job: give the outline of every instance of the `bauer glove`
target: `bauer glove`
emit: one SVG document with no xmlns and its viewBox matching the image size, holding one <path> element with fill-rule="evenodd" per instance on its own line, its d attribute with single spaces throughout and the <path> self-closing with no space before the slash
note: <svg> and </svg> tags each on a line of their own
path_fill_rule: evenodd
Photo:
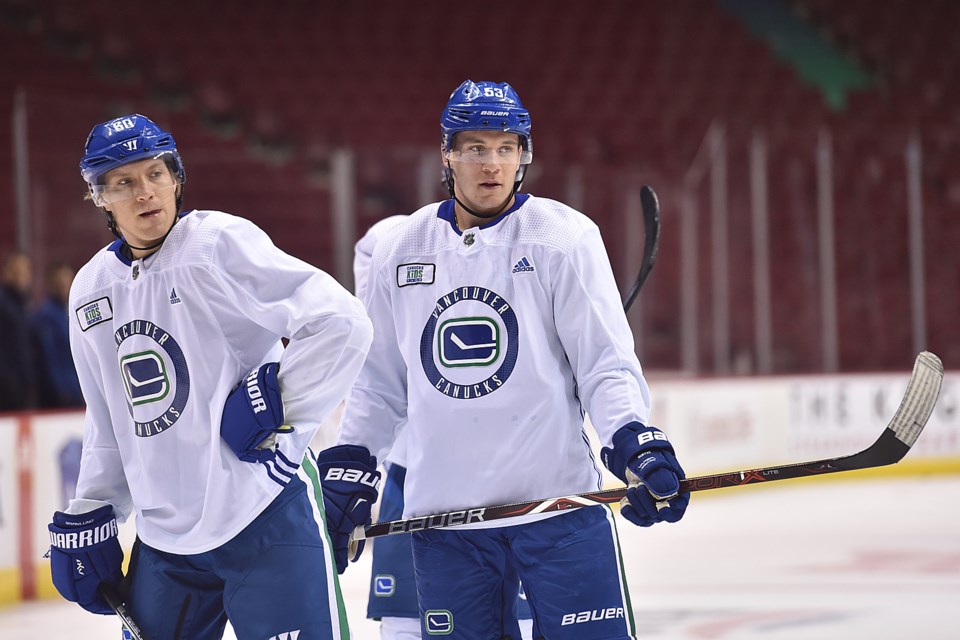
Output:
<svg viewBox="0 0 960 640">
<path fill-rule="evenodd" d="M 608 469 L 629 486 L 621 507 L 621 513 L 629 522 L 646 527 L 662 521 L 675 522 L 681 519 L 689 501 L 689 492 L 679 493 L 680 481 L 686 477 L 675 456 L 674 449 L 663 432 L 654 427 L 649 427 L 637 422 L 631 422 L 619 429 L 612 437 L 613 447 L 604 447 L 601 451 L 601 456 Z"/>
<path fill-rule="evenodd" d="M 338 573 L 344 573 L 349 561 L 356 561 L 364 549 L 364 541 L 351 541 L 351 535 L 356 527 L 371 523 L 371 510 L 378 497 L 377 485 L 380 479 L 376 457 L 370 455 L 366 447 L 354 445 L 339 445 L 324 450 L 316 457 L 323 496 L 328 531 L 333 547 Z"/>
</svg>

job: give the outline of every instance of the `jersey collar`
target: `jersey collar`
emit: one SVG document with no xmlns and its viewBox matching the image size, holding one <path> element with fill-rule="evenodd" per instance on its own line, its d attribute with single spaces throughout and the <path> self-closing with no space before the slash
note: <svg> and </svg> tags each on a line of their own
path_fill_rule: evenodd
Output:
<svg viewBox="0 0 960 640">
<path fill-rule="evenodd" d="M 455 200 L 451 199 L 441 202 L 437 216 L 441 219 L 446 220 L 450 225 L 452 230 L 458 235 L 462 235 L 462 231 L 458 229 L 455 220 Z M 516 193 L 513 205 L 492 222 L 482 225 L 477 228 L 482 229 L 493 228 L 508 217 L 512 213 L 520 208 L 529 198 L 531 194 L 521 193 Z"/>
</svg>

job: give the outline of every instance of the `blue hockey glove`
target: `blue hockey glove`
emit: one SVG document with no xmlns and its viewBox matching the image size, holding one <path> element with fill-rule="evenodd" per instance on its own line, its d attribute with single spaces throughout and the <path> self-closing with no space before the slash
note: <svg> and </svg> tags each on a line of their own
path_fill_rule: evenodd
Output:
<svg viewBox="0 0 960 640">
<path fill-rule="evenodd" d="M 231 392 L 226 399 L 221 420 L 220 435 L 241 460 L 252 463 L 269 461 L 275 457 L 275 433 L 284 430 L 283 420 L 284 416 L 278 380 L 279 363 L 268 363 L 249 373 Z"/>
<path fill-rule="evenodd" d="M 85 514 L 73 515 L 55 511 L 52 523 L 48 526 L 51 544 L 50 552 L 51 572 L 54 585 L 65 599 L 75 602 L 88 611 L 98 614 L 110 615 L 115 613 L 98 593 L 98 588 L 103 581 L 118 587 L 122 577 L 121 569 L 123 553 L 117 537 L 118 529 L 112 505 L 106 505 Z"/>
<path fill-rule="evenodd" d="M 370 455 L 366 447 L 354 445 L 340 445 L 326 449 L 316 456 L 324 501 L 328 532 L 332 542 L 338 573 L 344 573 L 349 561 L 356 561 L 363 551 L 364 541 L 351 541 L 350 536 L 356 527 L 371 524 L 371 509 L 378 496 L 377 485 L 380 479 L 376 457 Z"/>
<path fill-rule="evenodd" d="M 621 507 L 621 514 L 629 521 L 637 525 L 646 527 L 662 521 L 675 522 L 681 519 L 689 501 L 689 491 L 679 495 L 679 482 L 686 477 L 675 456 L 674 449 L 663 432 L 654 427 L 649 427 L 637 422 L 631 422 L 618 430 L 612 437 L 613 448 L 605 447 L 601 450 L 601 456 L 608 469 L 630 486 Z"/>
</svg>

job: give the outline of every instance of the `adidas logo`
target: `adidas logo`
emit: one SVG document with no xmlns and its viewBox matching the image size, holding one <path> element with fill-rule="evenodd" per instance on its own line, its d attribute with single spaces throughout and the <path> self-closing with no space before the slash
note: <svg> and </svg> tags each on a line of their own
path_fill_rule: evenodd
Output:
<svg viewBox="0 0 960 640">
<path fill-rule="evenodd" d="M 535 270 L 531 264 L 526 256 L 524 256 L 517 262 L 513 268 L 512 273 L 531 272 Z"/>
<path fill-rule="evenodd" d="M 171 289 L 170 298 L 170 303 L 171 305 L 176 304 L 178 304 L 182 302 L 180 298 L 177 295 L 174 288 Z"/>
</svg>

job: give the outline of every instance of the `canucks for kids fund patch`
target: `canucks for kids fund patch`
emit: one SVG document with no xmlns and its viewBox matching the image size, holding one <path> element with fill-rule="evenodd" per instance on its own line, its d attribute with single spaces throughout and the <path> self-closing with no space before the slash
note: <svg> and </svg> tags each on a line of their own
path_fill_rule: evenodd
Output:
<svg viewBox="0 0 960 640">
<path fill-rule="evenodd" d="M 397 283 L 399 287 L 421 284 L 431 284 L 434 282 L 435 270 L 435 264 L 427 264 L 417 263 L 415 264 L 402 264 L 397 267 Z"/>
<path fill-rule="evenodd" d="M 84 331 L 96 325 L 109 320 L 113 318 L 112 307 L 109 298 L 104 297 L 82 306 L 76 310 L 77 317 L 81 328 Z"/>
</svg>

